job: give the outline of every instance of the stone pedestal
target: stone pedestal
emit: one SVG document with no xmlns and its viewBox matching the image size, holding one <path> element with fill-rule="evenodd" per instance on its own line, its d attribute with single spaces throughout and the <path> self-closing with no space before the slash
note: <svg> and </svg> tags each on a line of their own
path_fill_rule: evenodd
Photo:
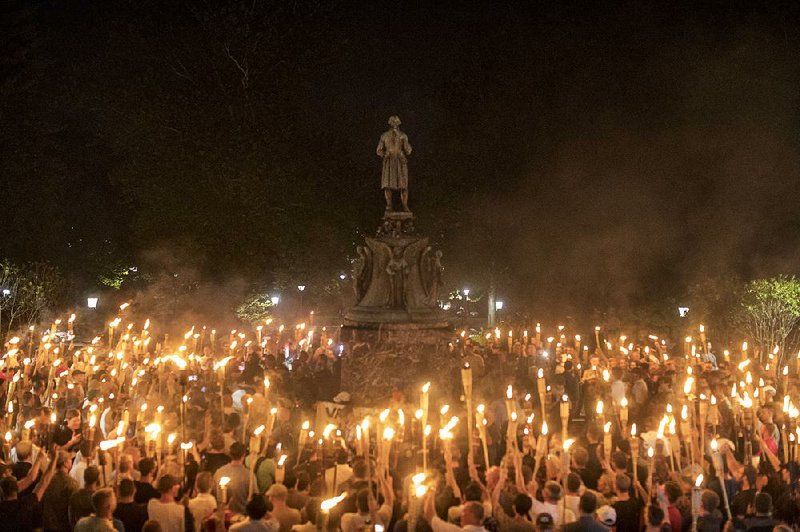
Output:
<svg viewBox="0 0 800 532">
<path fill-rule="evenodd" d="M 385 329 L 357 329 L 346 326 L 342 329 L 341 341 L 347 345 L 347 352 L 342 361 L 341 382 L 342 390 L 349 392 L 353 405 L 373 407 L 388 404 L 393 389 L 400 389 L 413 402 L 423 384 L 430 380 L 439 394 L 447 390 L 456 393 L 461 385 L 459 369 L 463 363 L 459 354 L 447 348 L 452 333 L 446 329 Z"/>
<path fill-rule="evenodd" d="M 442 279 L 441 253 L 430 246 L 428 238 L 416 233 L 413 214 L 409 212 L 388 212 L 384 217 L 375 237 L 365 239 L 365 244 L 357 249 L 359 257 L 353 271 L 357 304 L 346 313 L 340 340 L 348 344 L 348 354 L 343 361 L 342 386 L 358 404 L 376 404 L 388 397 L 394 387 L 413 388 L 446 373 L 442 371 L 452 357 L 447 348 L 451 333 L 450 326 L 438 304 Z M 456 368 L 459 362 L 454 358 L 451 364 Z"/>
<path fill-rule="evenodd" d="M 416 234 L 413 222 L 413 215 L 409 212 L 389 212 L 385 216 L 375 238 L 365 238 L 365 245 L 358 248 L 359 257 L 354 274 L 356 286 L 357 303 L 345 316 L 345 325 L 355 328 L 438 329 L 450 327 L 438 304 L 442 273 L 441 252 L 433 250 L 427 237 Z"/>
</svg>

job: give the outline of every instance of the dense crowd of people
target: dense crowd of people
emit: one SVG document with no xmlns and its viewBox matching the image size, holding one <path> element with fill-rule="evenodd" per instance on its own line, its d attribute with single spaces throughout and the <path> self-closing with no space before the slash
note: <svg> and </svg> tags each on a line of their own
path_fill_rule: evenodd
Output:
<svg viewBox="0 0 800 532">
<path fill-rule="evenodd" d="M 517 334 L 515 343 L 498 333 L 454 335 L 449 353 L 461 359 L 462 371 L 437 380 L 449 386 L 410 382 L 367 405 L 349 405 L 347 393 L 337 393 L 337 367 L 346 352 L 325 335 L 269 341 L 259 328 L 256 342 L 231 333 L 228 342 L 197 341 L 172 348 L 149 342 L 147 331 L 116 335 L 81 346 L 54 328 L 41 338 L 14 338 L 6 342 L 2 368 L 3 461 L 0 465 L 0 526 L 3 530 L 173 532 L 357 530 L 510 531 L 649 531 L 786 530 L 800 526 L 797 414 L 788 371 L 780 362 L 780 352 L 712 353 L 707 341 L 674 347 L 653 336 L 607 338 L 588 344 L 562 336 L 562 342 Z"/>
</svg>

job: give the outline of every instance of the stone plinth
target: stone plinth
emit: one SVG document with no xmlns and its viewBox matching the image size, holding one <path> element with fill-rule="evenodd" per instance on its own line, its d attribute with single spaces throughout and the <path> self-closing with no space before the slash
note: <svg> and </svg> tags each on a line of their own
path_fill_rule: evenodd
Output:
<svg viewBox="0 0 800 532">
<path fill-rule="evenodd" d="M 459 375 L 459 369 L 462 362 L 457 354 L 448 350 L 451 333 L 446 329 L 357 329 L 346 326 L 342 330 L 341 340 L 349 346 L 342 365 L 341 381 L 342 389 L 350 394 L 353 404 L 361 406 L 373 406 L 387 403 L 394 388 L 400 389 L 409 397 L 415 397 L 424 382 L 431 381 L 438 392 L 449 390 L 451 386 L 460 385 L 460 379 L 453 380 L 452 375 Z"/>
<path fill-rule="evenodd" d="M 385 216 L 375 238 L 365 238 L 365 245 L 357 248 L 359 256 L 354 272 L 357 303 L 345 316 L 345 325 L 353 328 L 428 329 L 448 328 L 449 324 L 441 312 L 438 302 L 442 273 L 441 252 L 433 250 L 427 237 L 416 234 L 413 222 L 413 215 L 409 212 L 389 212 Z"/>
<path fill-rule="evenodd" d="M 365 239 L 365 245 L 357 247 L 358 258 L 353 273 L 357 303 L 346 315 L 340 339 L 348 345 L 347 354 L 343 361 L 341 380 L 343 390 L 348 391 L 356 404 L 367 405 L 379 404 L 388 398 L 393 388 L 398 387 L 409 392 L 427 381 L 448 380 L 445 368 L 452 365 L 457 374 L 458 361 L 446 347 L 452 333 L 438 303 L 442 277 L 441 252 L 432 248 L 427 237 L 416 234 L 413 215 L 409 212 L 388 212 L 384 217 L 375 237 Z"/>
</svg>

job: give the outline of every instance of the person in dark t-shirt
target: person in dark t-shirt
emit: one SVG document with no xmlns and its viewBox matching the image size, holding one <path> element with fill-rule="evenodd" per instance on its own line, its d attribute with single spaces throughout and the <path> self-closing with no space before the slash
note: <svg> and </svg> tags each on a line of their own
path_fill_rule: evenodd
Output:
<svg viewBox="0 0 800 532">
<path fill-rule="evenodd" d="M 139 461 L 139 469 L 141 476 L 140 481 L 134 481 L 135 485 L 135 493 L 134 502 L 138 504 L 145 504 L 151 499 L 156 498 L 160 498 L 160 493 L 153 487 L 152 483 L 156 465 L 155 461 L 151 458 L 144 458 Z"/>
<path fill-rule="evenodd" d="M 616 501 L 613 505 L 617 517 L 616 522 L 616 532 L 638 532 L 641 528 L 640 524 L 641 518 L 642 504 L 639 497 L 630 497 L 631 479 L 626 473 L 618 473 L 615 480 L 617 495 Z"/>
<path fill-rule="evenodd" d="M 50 456 L 51 463 L 47 470 L 31 493 L 20 495 L 17 479 L 12 476 L 3 477 L 0 481 L 0 493 L 3 497 L 0 501 L 0 527 L 4 530 L 10 530 L 23 532 L 28 530 L 41 529 L 43 525 L 41 507 L 41 500 L 56 471 L 56 461 L 55 456 Z"/>
<path fill-rule="evenodd" d="M 734 497 L 730 504 L 731 511 L 734 517 L 741 519 L 747 516 L 748 509 L 753 503 L 756 493 L 755 485 L 757 473 L 756 469 L 749 465 L 745 467 L 742 475 L 740 491 Z"/>
<path fill-rule="evenodd" d="M 24 495 L 18 498 L 18 491 L 17 482 L 14 477 L 7 477 L 0 480 L 0 489 L 3 494 L 3 499 L 0 503 L 0 521 L 4 529 L 18 531 L 28 531 L 42 526 L 41 519 L 41 513 L 39 510 L 39 501 L 34 494 Z"/>
<path fill-rule="evenodd" d="M 700 532 L 717 532 L 723 529 L 723 517 L 721 513 L 718 509 L 720 501 L 719 496 L 713 491 L 709 489 L 704 489 L 701 495 L 701 501 L 700 514 L 697 521 L 696 529 Z"/>
<path fill-rule="evenodd" d="M 135 487 L 134 481 L 127 479 L 122 479 L 119 484 L 118 489 L 118 502 L 113 514 L 115 518 L 120 520 L 124 524 L 126 532 L 140 532 L 148 518 L 147 509 L 143 504 L 134 503 Z"/>
<path fill-rule="evenodd" d="M 100 470 L 95 466 L 88 466 L 84 471 L 83 477 L 84 479 L 84 487 L 71 495 L 69 503 L 69 511 L 70 521 L 73 526 L 81 519 L 92 514 L 94 510 L 92 499 L 93 494 L 100 488 Z"/>
<path fill-rule="evenodd" d="M 74 409 L 67 412 L 66 418 L 63 426 L 57 428 L 53 436 L 53 442 L 60 446 L 62 450 L 73 453 L 77 451 L 82 437 L 82 420 L 80 411 Z"/>
<path fill-rule="evenodd" d="M 210 472 L 213 475 L 219 468 L 229 463 L 232 459 L 224 452 L 225 442 L 222 432 L 217 429 L 211 432 L 209 439 L 209 448 L 202 453 L 202 459 L 201 470 Z"/>
</svg>

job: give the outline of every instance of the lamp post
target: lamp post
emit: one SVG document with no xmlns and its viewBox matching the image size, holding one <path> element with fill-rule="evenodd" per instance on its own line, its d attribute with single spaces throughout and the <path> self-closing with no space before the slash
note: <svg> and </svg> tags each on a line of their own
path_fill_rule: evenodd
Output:
<svg viewBox="0 0 800 532">
<path fill-rule="evenodd" d="M 494 303 L 494 307 L 496 319 L 499 315 L 500 311 L 502 311 L 504 307 L 504 302 L 501 300 L 496 300 Z"/>
<path fill-rule="evenodd" d="M 462 292 L 464 296 L 464 317 L 463 322 L 466 324 L 470 316 L 469 309 L 469 299 L 468 297 L 470 292 L 470 288 L 463 288 Z"/>
<path fill-rule="evenodd" d="M 306 286 L 302 284 L 298 285 L 297 284 L 297 288 L 300 293 L 300 305 L 301 315 L 304 315 L 303 297 Z"/>
<path fill-rule="evenodd" d="M 488 324 L 489 327 L 494 327 L 496 319 L 496 293 L 493 276 L 490 281 L 487 300 L 488 306 L 487 312 Z"/>
</svg>

